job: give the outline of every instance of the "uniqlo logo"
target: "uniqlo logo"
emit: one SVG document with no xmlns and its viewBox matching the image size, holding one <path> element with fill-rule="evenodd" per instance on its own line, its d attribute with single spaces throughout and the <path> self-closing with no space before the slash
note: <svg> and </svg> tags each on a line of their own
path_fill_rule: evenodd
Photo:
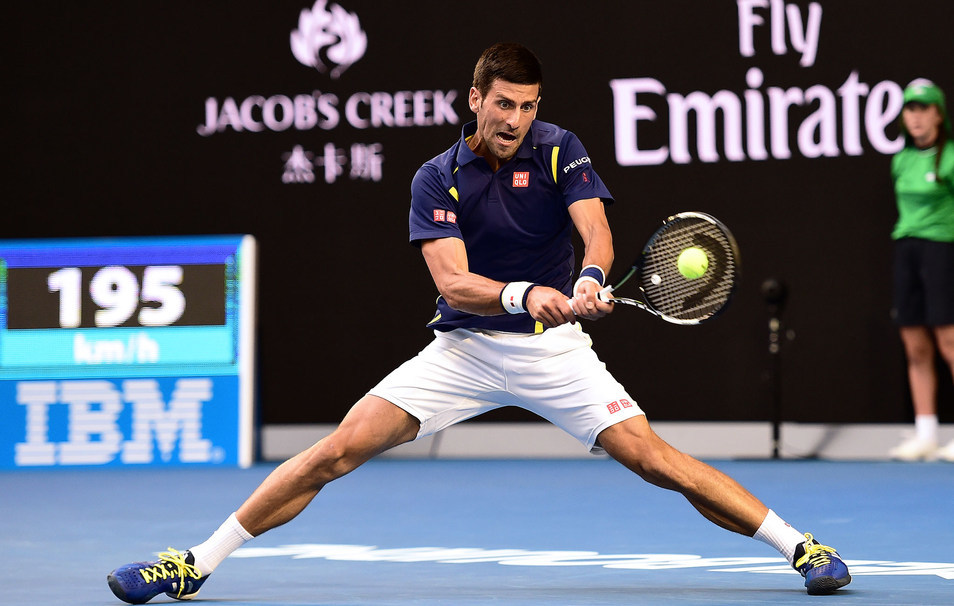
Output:
<svg viewBox="0 0 954 606">
<path fill-rule="evenodd" d="M 513 187 L 529 187 L 529 172 L 514 172 L 513 177 Z"/>
<path fill-rule="evenodd" d="M 446 214 L 446 218 L 447 222 L 454 223 L 456 223 L 456 219 L 457 219 L 456 213 L 452 212 L 453 211 L 448 211 Z"/>
<path fill-rule="evenodd" d="M 433 213 L 434 221 L 437 222 L 444 222 L 446 219 L 446 211 L 442 209 L 434 209 Z"/>
<path fill-rule="evenodd" d="M 630 408 L 633 406 L 632 405 L 628 400 L 624 398 L 625 399 L 620 399 L 619 402 L 623 408 Z"/>
<path fill-rule="evenodd" d="M 615 401 L 607 405 L 607 407 L 608 411 L 612 414 L 619 412 L 621 408 L 620 404 Z"/>
</svg>

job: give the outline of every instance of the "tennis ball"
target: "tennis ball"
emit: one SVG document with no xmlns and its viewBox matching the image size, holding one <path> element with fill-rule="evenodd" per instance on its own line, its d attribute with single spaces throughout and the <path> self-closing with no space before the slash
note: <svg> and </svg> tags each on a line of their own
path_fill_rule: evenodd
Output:
<svg viewBox="0 0 954 606">
<path fill-rule="evenodd" d="M 694 280 L 704 275 L 708 268 L 708 258 L 705 252 L 701 249 L 697 247 L 691 247 L 682 251 L 678 258 L 677 264 L 679 272 L 688 280 Z"/>
</svg>

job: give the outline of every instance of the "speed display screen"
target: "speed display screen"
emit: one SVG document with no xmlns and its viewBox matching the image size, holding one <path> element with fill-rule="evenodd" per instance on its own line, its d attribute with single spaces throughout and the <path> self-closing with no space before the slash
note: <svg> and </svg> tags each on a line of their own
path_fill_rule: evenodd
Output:
<svg viewBox="0 0 954 606">
<path fill-rule="evenodd" d="M 0 241 L 0 419 L 0 468 L 71 466 L 188 465 L 251 465 L 254 454 L 254 337 L 256 244 L 252 235 Z"/>
<path fill-rule="evenodd" d="M 20 368 L 127 365 L 230 364 L 236 362 L 238 329 L 237 323 L 239 267 L 236 244 L 208 238 L 197 240 L 141 240 L 137 245 L 90 241 L 67 241 L 40 243 L 0 244 L 0 371 Z"/>
<path fill-rule="evenodd" d="M 223 303 L 228 294 L 225 290 L 227 266 L 223 264 L 207 265 L 175 265 L 80 267 L 18 268 L 7 271 L 8 308 L 7 327 L 13 329 L 36 328 L 97 328 L 123 326 L 224 325 L 226 321 Z M 216 290 L 215 284 L 224 287 Z"/>
</svg>

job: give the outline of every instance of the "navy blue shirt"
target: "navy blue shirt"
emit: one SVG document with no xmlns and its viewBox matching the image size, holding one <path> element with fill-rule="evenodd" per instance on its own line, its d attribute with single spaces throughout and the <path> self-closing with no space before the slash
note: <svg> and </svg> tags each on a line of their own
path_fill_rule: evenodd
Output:
<svg viewBox="0 0 954 606">
<path fill-rule="evenodd" d="M 600 198 L 606 203 L 612 203 L 611 194 L 593 169 L 585 148 L 573 133 L 549 123 L 535 121 L 514 157 L 495 173 L 488 163 L 469 148 L 466 141 L 476 132 L 476 121 L 463 125 L 461 138 L 447 151 L 424 164 L 415 175 L 411 185 L 410 242 L 418 246 L 424 240 L 452 237 L 460 239 L 465 243 L 470 271 L 501 282 L 526 281 L 552 287 L 570 296 L 574 277 L 575 256 L 572 244 L 572 222 L 567 209 L 573 203 L 581 199 Z M 443 297 L 439 297 L 437 313 L 428 326 L 443 331 L 459 328 L 480 328 L 520 333 L 542 332 L 542 326 L 527 313 L 478 316 L 450 308 Z"/>
</svg>

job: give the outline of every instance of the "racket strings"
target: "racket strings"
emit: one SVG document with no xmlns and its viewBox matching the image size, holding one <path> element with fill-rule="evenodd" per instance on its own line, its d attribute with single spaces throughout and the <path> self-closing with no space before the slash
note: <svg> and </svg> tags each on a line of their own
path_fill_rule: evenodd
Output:
<svg viewBox="0 0 954 606">
<path fill-rule="evenodd" d="M 700 218 L 691 217 L 669 223 L 655 235 L 644 251 L 641 275 L 641 287 L 649 304 L 659 312 L 676 320 L 689 321 L 705 319 L 719 312 L 724 306 L 732 294 L 737 272 L 734 246 L 730 237 L 717 225 Z M 704 251 L 708 259 L 708 267 L 703 276 L 692 280 L 686 278 L 678 271 L 678 258 L 685 248 L 696 247 Z"/>
</svg>

